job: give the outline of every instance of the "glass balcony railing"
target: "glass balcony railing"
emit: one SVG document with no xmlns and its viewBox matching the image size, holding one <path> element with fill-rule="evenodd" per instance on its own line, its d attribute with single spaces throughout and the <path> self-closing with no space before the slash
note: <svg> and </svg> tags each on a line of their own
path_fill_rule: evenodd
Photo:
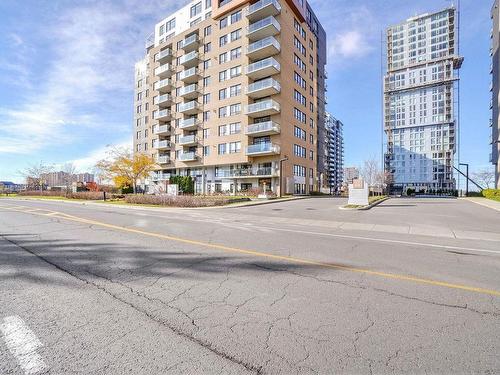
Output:
<svg viewBox="0 0 500 375">
<path fill-rule="evenodd" d="M 268 48 L 273 51 L 277 52 L 280 51 L 280 43 L 272 36 L 270 36 L 263 39 L 257 41 L 251 44 L 247 47 L 247 54 L 250 55 L 256 53 L 261 50 Z"/>
<path fill-rule="evenodd" d="M 181 161 L 192 161 L 197 159 L 197 156 L 195 152 L 187 152 L 183 153 L 180 153 L 178 159 Z"/>
<path fill-rule="evenodd" d="M 196 110 L 199 109 L 199 103 L 195 101 L 190 101 L 188 102 L 179 104 L 179 112 L 183 112 Z"/>
<path fill-rule="evenodd" d="M 225 178 L 230 177 L 248 177 L 271 176 L 277 176 L 278 172 L 277 168 L 271 167 L 265 167 L 261 168 L 254 167 L 250 168 L 230 169 L 218 169 L 216 172 L 215 177 L 221 177 Z"/>
<path fill-rule="evenodd" d="M 197 45 L 199 41 L 199 36 L 196 34 L 194 34 L 184 39 L 181 43 L 181 48 L 184 49 Z"/>
<path fill-rule="evenodd" d="M 167 78 L 165 79 L 164 79 L 154 83 L 154 89 L 156 90 L 160 90 L 166 88 L 170 88 L 172 87 L 172 83 L 171 79 Z"/>
<path fill-rule="evenodd" d="M 261 35 L 264 29 L 268 31 L 269 35 L 274 35 L 280 32 L 281 27 L 279 22 L 272 16 L 270 16 L 250 24 L 247 28 L 247 34 L 250 35 L 259 31 L 261 31 Z"/>
<path fill-rule="evenodd" d="M 179 137 L 179 141 L 178 142 L 180 145 L 196 143 L 197 141 L 197 137 L 194 135 L 189 135 L 187 136 Z"/>
<path fill-rule="evenodd" d="M 155 60 L 156 61 L 160 61 L 165 59 L 169 59 L 173 57 L 172 49 L 168 48 L 161 51 L 156 55 Z"/>
<path fill-rule="evenodd" d="M 258 61 L 248 65 L 246 69 L 246 74 L 250 76 L 254 74 L 258 74 L 260 71 L 264 71 L 263 74 L 270 75 L 280 72 L 280 66 L 279 62 L 272 57 L 271 57 Z"/>
<path fill-rule="evenodd" d="M 170 75 L 173 73 L 173 69 L 172 65 L 167 63 L 168 64 L 164 64 L 156 68 L 155 69 L 154 74 L 158 76 Z"/>
<path fill-rule="evenodd" d="M 165 95 L 160 95 L 155 97 L 153 101 L 154 104 L 157 105 L 163 103 L 172 101 L 172 99 L 171 95 L 167 94 L 163 94 Z"/>
<path fill-rule="evenodd" d="M 178 94 L 180 96 L 182 96 L 190 94 L 197 92 L 198 88 L 198 85 L 196 84 L 191 84 L 180 88 Z"/>
<path fill-rule="evenodd" d="M 198 126 L 199 122 L 197 118 L 187 118 L 189 119 L 184 119 L 179 122 L 179 127 L 180 129 L 184 129 Z"/>
<path fill-rule="evenodd" d="M 153 173 L 152 176 L 153 181 L 157 181 L 168 180 L 170 179 L 171 175 L 170 173 Z"/>
<path fill-rule="evenodd" d="M 197 62 L 199 57 L 199 53 L 197 51 L 193 51 L 191 52 L 186 54 L 180 57 L 179 63 L 183 65 L 192 62 Z"/>
<path fill-rule="evenodd" d="M 246 90 L 247 94 L 256 92 L 261 90 L 272 89 L 274 90 L 267 90 L 270 91 L 280 92 L 281 88 L 280 83 L 274 79 L 272 78 L 268 78 L 263 80 L 255 82 L 249 85 Z"/>
<path fill-rule="evenodd" d="M 280 133 L 280 127 L 278 123 L 271 121 L 268 121 L 264 122 L 252 124 L 249 124 L 246 128 L 245 134 L 251 135 L 249 134 L 254 134 L 269 133 L 267 134 L 276 133 L 276 134 Z"/>
<path fill-rule="evenodd" d="M 170 157 L 167 155 L 162 155 L 164 156 L 159 156 L 156 158 L 156 162 L 159 164 L 169 164 L 170 162 Z"/>
<path fill-rule="evenodd" d="M 161 126 L 157 126 L 154 131 L 154 134 L 161 134 L 170 132 L 170 126 L 168 125 L 163 125 Z"/>
<path fill-rule="evenodd" d="M 167 109 L 163 109 L 165 110 L 162 110 L 154 112 L 154 119 L 158 119 L 170 117 L 171 115 L 171 111 Z"/>
<path fill-rule="evenodd" d="M 264 100 L 259 102 L 248 105 L 247 108 L 246 113 L 249 114 L 257 113 L 262 112 L 271 112 L 269 113 L 276 112 L 280 112 L 280 104 L 275 101 L 271 99 L 267 99 L 269 100 Z"/>
<path fill-rule="evenodd" d="M 279 14 L 281 11 L 281 7 L 280 3 L 276 0 L 261 0 L 249 6 L 247 16 L 251 20 L 255 18 L 262 18 L 266 16 Z"/>
<path fill-rule="evenodd" d="M 180 77 L 181 80 L 186 80 L 184 79 L 192 78 L 198 75 L 199 73 L 198 69 L 195 67 L 188 69 L 181 72 Z"/>
<path fill-rule="evenodd" d="M 163 140 L 161 141 L 157 141 L 153 143 L 154 148 L 160 149 L 165 148 L 170 148 L 171 146 L 171 142 L 167 140 Z"/>
<path fill-rule="evenodd" d="M 246 153 L 247 155 L 258 154 L 278 154 L 280 151 L 280 146 L 269 142 L 264 142 L 266 143 L 260 143 L 247 146 Z"/>
</svg>

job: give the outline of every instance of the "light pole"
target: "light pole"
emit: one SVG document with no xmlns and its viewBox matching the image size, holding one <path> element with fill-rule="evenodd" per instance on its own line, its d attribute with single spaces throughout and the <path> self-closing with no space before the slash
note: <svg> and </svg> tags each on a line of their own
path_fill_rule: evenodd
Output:
<svg viewBox="0 0 500 375">
<path fill-rule="evenodd" d="M 282 179 L 282 166 L 283 162 L 287 161 L 289 156 L 285 155 L 284 158 L 279 160 L 279 197 L 281 198 L 283 194 L 282 193 L 283 188 Z"/>
</svg>

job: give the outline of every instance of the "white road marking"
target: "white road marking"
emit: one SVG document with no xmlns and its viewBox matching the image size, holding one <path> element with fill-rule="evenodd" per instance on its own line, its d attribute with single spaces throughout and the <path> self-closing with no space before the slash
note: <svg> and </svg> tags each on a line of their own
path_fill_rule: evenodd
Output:
<svg viewBox="0 0 500 375">
<path fill-rule="evenodd" d="M 3 322 L 0 326 L 0 330 L 3 334 L 5 342 L 9 350 L 17 360 L 20 366 L 26 375 L 32 375 L 40 373 L 47 368 L 47 367 L 41 356 L 36 352 L 38 348 L 42 346 L 42 343 L 19 316 L 4 317 Z"/>
</svg>

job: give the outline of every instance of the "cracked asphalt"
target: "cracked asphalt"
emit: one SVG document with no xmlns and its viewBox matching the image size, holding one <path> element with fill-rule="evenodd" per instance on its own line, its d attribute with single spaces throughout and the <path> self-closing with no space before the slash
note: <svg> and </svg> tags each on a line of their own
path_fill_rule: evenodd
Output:
<svg viewBox="0 0 500 375">
<path fill-rule="evenodd" d="M 500 212 L 466 201 L 451 199 L 391 199 L 368 211 L 342 211 L 337 208 L 346 202 L 340 199 L 317 198 L 250 207 L 202 209 L 167 209 L 127 208 L 107 205 L 12 199 L 0 199 L 0 324 L 5 317 L 19 316 L 43 344 L 37 350 L 47 367 L 40 373 L 55 374 L 390 374 L 500 374 Z M 0 331 L 0 374 L 25 374 Z"/>
</svg>

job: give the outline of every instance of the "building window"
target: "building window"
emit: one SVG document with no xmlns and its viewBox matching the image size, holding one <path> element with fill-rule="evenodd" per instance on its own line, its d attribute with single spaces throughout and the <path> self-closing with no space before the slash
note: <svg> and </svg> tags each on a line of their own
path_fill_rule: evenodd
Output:
<svg viewBox="0 0 500 375">
<path fill-rule="evenodd" d="M 210 134 L 210 130 L 208 127 L 207 129 L 203 129 L 203 139 L 205 139 L 209 138 Z"/>
<path fill-rule="evenodd" d="M 239 134 L 241 131 L 241 123 L 239 122 L 235 122 L 237 123 L 233 123 L 229 124 L 229 133 L 232 134 Z"/>
<path fill-rule="evenodd" d="M 227 70 L 223 70 L 225 71 L 220 71 L 219 74 L 219 82 L 225 81 L 227 78 Z"/>
<path fill-rule="evenodd" d="M 227 52 L 226 52 L 219 54 L 219 64 L 223 64 L 223 63 L 227 62 L 227 56 L 228 56 Z"/>
<path fill-rule="evenodd" d="M 204 146 L 203 149 L 203 155 L 205 156 L 209 156 L 210 154 L 210 146 Z"/>
<path fill-rule="evenodd" d="M 230 38 L 231 42 L 235 41 L 241 38 L 242 33 L 242 29 L 239 29 L 232 32 L 231 31 Z"/>
<path fill-rule="evenodd" d="M 242 11 L 240 10 L 236 12 L 231 14 L 230 18 L 231 22 L 231 24 L 233 24 L 241 20 L 242 18 Z"/>
<path fill-rule="evenodd" d="M 235 66 L 237 67 L 232 67 L 230 70 L 230 78 L 233 78 L 241 75 L 242 68 L 240 67 L 242 66 Z"/>
<path fill-rule="evenodd" d="M 237 47 L 237 48 L 231 50 L 230 53 L 230 59 L 233 60 L 239 58 L 241 55 L 241 47 Z"/>
<path fill-rule="evenodd" d="M 211 35 L 212 31 L 212 26 L 210 25 L 204 28 L 204 35 L 205 37 Z"/>
<path fill-rule="evenodd" d="M 204 47 L 204 52 L 207 53 L 211 51 L 211 44 L 212 46 L 211 42 L 209 42 L 205 44 Z"/>
<path fill-rule="evenodd" d="M 241 84 L 237 84 L 239 85 L 234 85 L 230 87 L 230 97 L 232 97 L 240 95 L 241 91 Z"/>
<path fill-rule="evenodd" d="M 203 104 L 207 104 L 209 103 L 211 98 L 211 94 L 209 93 L 205 94 L 203 96 Z"/>
<path fill-rule="evenodd" d="M 223 136 L 227 135 L 227 125 L 223 125 L 219 126 L 218 130 L 218 134 L 219 136 Z"/>
<path fill-rule="evenodd" d="M 226 35 L 224 35 L 219 38 L 219 44 L 221 47 L 228 43 L 228 36 Z"/>
<path fill-rule="evenodd" d="M 235 142 L 233 142 L 229 143 L 229 153 L 239 153 L 241 150 L 241 142 L 239 141 Z"/>
<path fill-rule="evenodd" d="M 207 61 L 206 59 L 203 63 L 204 70 L 205 69 L 206 69 L 210 68 L 211 64 L 211 60 L 209 58 Z"/>
<path fill-rule="evenodd" d="M 228 26 L 228 19 L 229 18 L 226 17 L 222 18 L 219 22 L 219 28 L 222 29 Z"/>
<path fill-rule="evenodd" d="M 226 143 L 223 143 L 218 145 L 218 154 L 221 155 L 226 154 L 226 150 L 227 148 Z"/>
<path fill-rule="evenodd" d="M 220 107 L 218 111 L 219 118 L 227 117 L 227 108 L 225 105 L 224 107 Z"/>
<path fill-rule="evenodd" d="M 302 129 L 299 127 L 295 126 L 294 129 L 294 136 L 300 139 L 305 140 L 306 140 L 306 132 Z"/>
<path fill-rule="evenodd" d="M 219 92 L 219 100 L 222 100 L 227 98 L 227 88 L 223 88 L 225 89 L 220 89 Z"/>
<path fill-rule="evenodd" d="M 296 144 L 295 143 L 293 148 L 294 150 L 294 155 L 298 157 L 305 158 L 306 158 L 306 148 Z"/>
<path fill-rule="evenodd" d="M 202 3 L 200 2 L 194 5 L 190 8 L 190 17 L 192 18 L 196 16 L 201 13 L 202 9 Z"/>
<path fill-rule="evenodd" d="M 239 102 L 238 104 L 234 104 L 230 105 L 230 114 L 231 116 L 240 114 L 241 112 L 241 105 Z"/>
<path fill-rule="evenodd" d="M 210 120 L 210 111 L 204 111 L 203 114 L 203 121 L 206 122 Z"/>
</svg>

